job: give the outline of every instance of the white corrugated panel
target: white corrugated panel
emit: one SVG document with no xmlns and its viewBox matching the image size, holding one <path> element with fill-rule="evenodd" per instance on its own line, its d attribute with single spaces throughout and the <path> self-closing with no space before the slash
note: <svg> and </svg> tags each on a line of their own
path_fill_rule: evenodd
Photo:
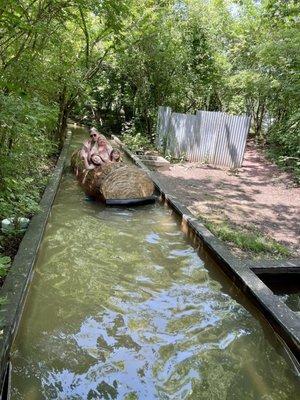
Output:
<svg viewBox="0 0 300 400">
<path fill-rule="evenodd" d="M 164 138 L 167 134 L 168 132 L 170 119 L 172 111 L 170 107 L 167 107 L 159 106 L 158 111 L 157 125 L 156 144 L 158 148 L 164 147 L 163 146 Z"/>
<path fill-rule="evenodd" d="M 178 113 L 171 113 L 170 107 L 159 107 L 157 130 L 157 139 L 161 145 L 163 139 L 167 134 L 167 148 L 173 156 L 178 157 L 185 153 L 189 161 L 196 162 L 200 161 L 209 163 L 214 165 L 227 166 L 231 168 L 239 168 L 242 164 L 246 141 L 250 126 L 250 117 L 246 116 L 235 116 L 220 112 L 198 111 L 197 115 L 193 115 Z"/>
<path fill-rule="evenodd" d="M 197 116 L 193 115 L 184 114 L 178 113 L 172 113 L 170 121 L 168 136 L 168 142 L 167 147 L 173 156 L 178 157 L 185 153 L 188 159 L 190 155 L 194 148 L 195 138 L 199 136 L 199 130 L 200 122 Z"/>
</svg>

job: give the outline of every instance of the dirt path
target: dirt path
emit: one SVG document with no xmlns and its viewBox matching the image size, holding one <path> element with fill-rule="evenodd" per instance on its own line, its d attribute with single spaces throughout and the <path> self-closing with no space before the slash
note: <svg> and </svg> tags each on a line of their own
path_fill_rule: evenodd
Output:
<svg viewBox="0 0 300 400">
<path fill-rule="evenodd" d="M 300 188 L 296 188 L 288 175 L 278 170 L 276 166 L 266 161 L 252 143 L 247 148 L 243 165 L 236 174 L 222 168 L 213 167 L 201 164 L 193 164 L 189 163 L 171 166 L 170 171 L 156 172 L 157 176 L 168 189 L 169 193 L 174 195 L 196 215 L 208 216 L 213 220 L 229 220 L 238 225 L 254 227 L 258 230 L 290 248 L 295 256 L 300 256 Z"/>
</svg>

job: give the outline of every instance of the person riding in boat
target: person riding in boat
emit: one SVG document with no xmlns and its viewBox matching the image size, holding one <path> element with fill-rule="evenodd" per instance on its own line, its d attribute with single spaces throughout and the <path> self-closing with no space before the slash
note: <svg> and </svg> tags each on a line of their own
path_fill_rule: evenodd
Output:
<svg viewBox="0 0 300 400">
<path fill-rule="evenodd" d="M 101 166 L 106 162 L 110 162 L 110 153 L 112 152 L 112 148 L 104 136 L 100 134 L 96 128 L 91 128 L 90 133 L 90 139 L 86 140 L 83 145 L 81 152 L 81 156 L 83 160 L 86 170 L 90 170 L 93 169 L 97 166 Z"/>
<path fill-rule="evenodd" d="M 99 163 L 98 165 L 104 165 L 102 164 L 110 163 L 112 161 L 111 156 L 112 151 L 113 153 L 113 148 L 104 136 L 100 134 L 97 140 L 98 150 L 97 155 L 97 159 Z M 92 161 L 93 163 L 93 158 Z"/>
<path fill-rule="evenodd" d="M 113 149 L 112 150 L 110 154 L 110 158 L 111 162 L 117 162 L 121 161 L 121 154 L 119 150 Z"/>
<path fill-rule="evenodd" d="M 98 130 L 93 127 L 90 131 L 90 139 L 84 142 L 83 147 L 81 150 L 81 155 L 87 172 L 97 167 L 100 167 L 108 163 L 121 161 L 121 155 L 119 151 L 112 148 L 112 147 L 104 135 L 100 134 Z"/>
</svg>

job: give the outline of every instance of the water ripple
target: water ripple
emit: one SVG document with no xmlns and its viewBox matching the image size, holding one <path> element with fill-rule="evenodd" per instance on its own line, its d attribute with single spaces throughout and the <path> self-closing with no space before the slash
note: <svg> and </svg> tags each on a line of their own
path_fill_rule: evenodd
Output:
<svg viewBox="0 0 300 400">
<path fill-rule="evenodd" d="M 246 309 L 229 295 L 230 289 L 226 281 L 217 281 L 211 277 L 210 266 L 204 264 L 179 230 L 177 223 L 164 207 L 150 206 L 134 209 L 106 209 L 94 203 L 85 201 L 81 191 L 74 183 L 73 177 L 66 175 L 56 200 L 43 242 L 26 310 L 12 356 L 13 366 L 13 399 L 147 399 L 207 399 L 219 400 L 258 399 L 287 400 L 297 398 L 297 387 L 288 365 L 267 340 L 259 324 Z"/>
</svg>

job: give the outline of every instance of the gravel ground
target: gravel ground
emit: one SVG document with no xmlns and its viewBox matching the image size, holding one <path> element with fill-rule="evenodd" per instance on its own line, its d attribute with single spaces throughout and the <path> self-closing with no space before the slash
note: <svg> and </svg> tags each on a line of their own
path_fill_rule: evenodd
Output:
<svg viewBox="0 0 300 400">
<path fill-rule="evenodd" d="M 175 164 L 171 166 L 169 170 L 156 172 L 158 178 L 168 189 L 169 193 L 175 195 L 181 203 L 187 206 L 193 214 L 208 216 L 210 220 L 229 220 L 238 225 L 254 227 L 258 230 L 290 248 L 294 256 L 300 256 L 300 188 L 295 186 L 289 175 L 280 171 L 275 165 L 268 162 L 251 142 L 247 147 L 242 168 L 237 171 L 229 171 L 224 168 L 214 167 L 198 163 Z"/>
</svg>

